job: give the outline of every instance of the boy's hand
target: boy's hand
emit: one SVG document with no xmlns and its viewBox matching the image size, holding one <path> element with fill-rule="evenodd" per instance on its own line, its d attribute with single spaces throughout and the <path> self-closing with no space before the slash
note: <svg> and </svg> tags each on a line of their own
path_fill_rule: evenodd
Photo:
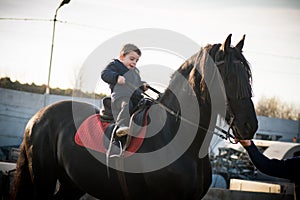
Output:
<svg viewBox="0 0 300 200">
<path fill-rule="evenodd" d="M 148 90 L 149 85 L 147 83 L 143 83 L 143 87 L 144 91 Z"/>
<path fill-rule="evenodd" d="M 118 78 L 117 83 L 120 84 L 125 84 L 126 80 L 125 77 L 120 75 L 119 77 L 118 75 Z"/>
</svg>

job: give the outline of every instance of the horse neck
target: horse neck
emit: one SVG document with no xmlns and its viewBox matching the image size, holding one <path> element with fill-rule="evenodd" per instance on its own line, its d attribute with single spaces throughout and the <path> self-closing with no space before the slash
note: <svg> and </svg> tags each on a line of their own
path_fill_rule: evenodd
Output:
<svg viewBox="0 0 300 200">
<path fill-rule="evenodd" d="M 199 152 L 206 155 L 211 138 L 209 134 L 207 137 L 207 131 L 209 128 L 210 122 L 214 123 L 215 117 L 211 115 L 210 104 L 208 101 L 204 101 L 201 96 L 197 96 L 188 89 L 184 88 L 184 89 L 181 88 L 179 93 L 175 95 L 174 93 L 167 90 L 165 94 L 160 101 L 160 103 L 171 109 L 175 113 L 180 113 L 179 117 L 175 117 L 174 114 L 169 114 L 168 127 L 172 130 L 167 132 L 169 134 L 165 135 L 167 141 L 176 136 L 176 134 L 184 134 L 187 140 L 191 142 L 188 148 L 185 153 L 198 158 L 199 156 Z"/>
<path fill-rule="evenodd" d="M 202 158 L 208 154 L 208 152 L 211 140 L 213 136 L 213 133 L 217 119 L 217 113 L 212 113 L 211 110 L 211 106 L 210 104 L 206 104 L 201 106 L 200 115 L 200 120 L 198 130 L 194 140 L 190 147 L 189 152 L 192 156 L 199 158 L 199 157 Z"/>
</svg>

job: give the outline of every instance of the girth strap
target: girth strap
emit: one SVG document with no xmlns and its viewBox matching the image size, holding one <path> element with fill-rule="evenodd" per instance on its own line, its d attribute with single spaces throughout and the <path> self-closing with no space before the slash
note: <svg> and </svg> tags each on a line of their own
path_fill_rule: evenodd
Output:
<svg viewBox="0 0 300 200">
<path fill-rule="evenodd" d="M 126 177 L 124 171 L 124 157 L 120 157 L 120 158 L 115 159 L 117 169 L 117 173 L 119 180 L 120 185 L 122 190 L 123 195 L 125 200 L 129 200 L 131 198 L 129 198 L 130 196 L 127 183 L 126 181 Z"/>
</svg>

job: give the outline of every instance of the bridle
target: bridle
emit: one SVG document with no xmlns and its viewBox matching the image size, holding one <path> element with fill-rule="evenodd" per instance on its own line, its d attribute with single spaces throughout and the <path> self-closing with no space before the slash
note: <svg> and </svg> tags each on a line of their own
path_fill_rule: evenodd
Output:
<svg viewBox="0 0 300 200">
<path fill-rule="evenodd" d="M 229 127 L 227 130 L 227 131 L 220 127 L 216 125 L 215 128 L 220 131 L 221 131 L 222 134 L 210 130 L 206 128 L 187 119 L 179 113 L 179 111 L 176 112 L 166 106 L 143 91 L 141 92 L 146 96 L 152 101 L 161 107 L 176 118 L 200 129 L 204 131 L 209 132 L 216 135 L 221 138 L 225 140 L 228 140 L 230 143 L 235 144 L 237 143 L 236 138 L 231 132 L 232 131 L 233 132 L 234 131 L 233 127 L 234 117 L 233 113 L 230 111 L 230 115 L 231 115 L 229 123 L 228 122 Z M 148 85 L 147 87 L 151 90 L 159 95 L 161 95 L 161 93 L 159 91 L 152 87 Z"/>
</svg>

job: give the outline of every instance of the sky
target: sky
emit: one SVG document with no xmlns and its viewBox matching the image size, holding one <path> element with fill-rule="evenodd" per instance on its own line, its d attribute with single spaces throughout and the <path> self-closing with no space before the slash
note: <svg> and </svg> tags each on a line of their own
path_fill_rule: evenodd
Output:
<svg viewBox="0 0 300 200">
<path fill-rule="evenodd" d="M 300 84 L 300 0 L 256 0 L 250 1 L 230 0 L 224 1 L 220 0 L 187 0 L 183 1 L 171 0 L 158 0 L 146 1 L 130 0 L 126 1 L 118 0 L 103 1 L 99 0 L 71 0 L 69 4 L 65 5 L 58 10 L 51 70 L 50 87 L 73 88 L 78 84 L 78 76 L 87 60 L 99 46 L 104 47 L 107 42 L 127 32 L 148 28 L 168 30 L 180 34 L 201 46 L 208 44 L 223 43 L 228 34 L 232 33 L 232 45 L 236 44 L 246 33 L 244 49 L 244 54 L 251 66 L 253 75 L 253 84 L 254 102 L 258 101 L 263 97 L 276 97 L 287 103 L 300 107 L 300 96 L 298 88 Z M 10 77 L 13 81 L 17 80 L 23 83 L 47 84 L 50 57 L 53 23 L 54 13 L 60 2 L 55 0 L 0 0 L 0 77 Z M 169 66 L 175 71 L 186 58 L 172 55 L 165 52 L 149 50 L 144 52 L 138 64 L 142 66 L 150 64 Z M 99 61 L 99 68 L 95 68 L 95 75 L 100 75 L 100 71 L 104 64 Z M 111 57 L 117 57 L 119 49 L 115 48 L 115 53 Z M 103 85 L 103 91 L 107 92 L 107 85 Z M 168 40 L 167 36 L 161 40 Z"/>
</svg>

